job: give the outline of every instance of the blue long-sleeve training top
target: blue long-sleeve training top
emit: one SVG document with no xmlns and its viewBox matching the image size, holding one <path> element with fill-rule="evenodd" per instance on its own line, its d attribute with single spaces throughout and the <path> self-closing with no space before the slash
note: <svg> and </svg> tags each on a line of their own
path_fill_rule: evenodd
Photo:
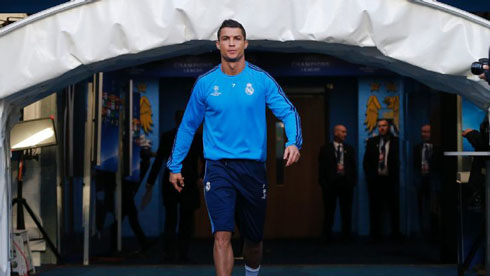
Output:
<svg viewBox="0 0 490 276">
<path fill-rule="evenodd" d="M 244 70 L 237 75 L 231 76 L 223 73 L 219 65 L 199 77 L 195 83 L 181 123 L 178 130 L 167 166 L 172 173 L 179 173 L 182 167 L 181 163 L 189 150 L 194 134 L 204 120 L 203 135 L 204 158 L 212 160 L 229 159 L 246 159 L 265 162 L 267 153 L 266 107 L 272 110 L 275 116 L 284 123 L 288 141 L 285 146 L 295 145 L 301 150 L 302 143 L 301 122 L 296 109 L 288 99 L 276 81 L 266 72 L 256 66 L 247 62 Z"/>
</svg>

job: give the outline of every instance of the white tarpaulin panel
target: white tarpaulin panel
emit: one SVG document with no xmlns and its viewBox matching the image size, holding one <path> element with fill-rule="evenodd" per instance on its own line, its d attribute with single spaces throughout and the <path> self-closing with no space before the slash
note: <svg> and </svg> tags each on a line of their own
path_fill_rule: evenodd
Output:
<svg viewBox="0 0 490 276">
<path fill-rule="evenodd" d="M 50 92 L 98 71 L 125 66 L 168 56 L 204 51 L 213 45 L 208 42 L 215 39 L 217 29 L 224 19 L 233 18 L 244 24 L 253 48 L 291 52 L 300 50 L 333 55 L 352 62 L 385 68 L 416 79 L 434 88 L 463 95 L 484 109 L 490 105 L 490 88 L 485 82 L 468 79 L 470 63 L 482 57 L 487 57 L 490 44 L 490 30 L 488 22 L 469 19 L 456 11 L 450 12 L 405 0 L 190 0 L 110 0 L 88 1 L 79 0 L 70 2 L 0 29 L 0 99 L 4 99 L 8 104 L 24 105 Z M 7 264 L 7 250 L 3 239 L 7 237 L 5 193 L 8 175 L 4 173 L 0 179 L 0 274 L 5 275 Z M 2 125 L 2 146 L 6 144 L 4 139 L 5 125 Z"/>
<path fill-rule="evenodd" d="M 406 0 L 305 0 L 301 1 L 267 0 L 228 1 L 220 0 L 102 0 L 82 5 L 80 0 L 56 8 L 61 12 L 47 11 L 0 30 L 0 59 L 5 66 L 0 67 L 0 99 L 21 91 L 38 93 L 55 87 L 55 78 L 62 76 L 68 80 L 76 74 L 69 71 L 78 67 L 77 75 L 98 69 L 103 69 L 106 61 L 118 66 L 138 61 L 137 53 L 196 40 L 214 40 L 217 29 L 223 19 L 234 18 L 243 23 L 249 34 L 249 39 L 263 41 L 262 45 L 270 50 L 277 47 L 266 42 L 308 41 L 321 43 L 315 46 L 316 51 L 339 56 L 350 61 L 383 67 L 419 80 L 435 88 L 463 94 L 481 107 L 488 107 L 490 100 L 488 85 L 467 79 L 471 62 L 487 56 L 490 43 L 490 29 L 486 23 L 478 24 L 461 16 Z M 113 60 L 118 56 L 130 54 L 123 59 Z M 352 46 L 342 51 L 342 45 Z M 192 42 L 184 46 L 192 49 Z M 301 48 L 308 50 L 308 42 Z M 152 58 L 158 58 L 154 52 Z"/>
</svg>

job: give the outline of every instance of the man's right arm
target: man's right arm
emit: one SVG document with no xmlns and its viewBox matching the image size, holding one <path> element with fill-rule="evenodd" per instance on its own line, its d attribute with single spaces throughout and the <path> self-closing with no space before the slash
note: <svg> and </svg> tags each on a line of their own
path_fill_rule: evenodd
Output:
<svg viewBox="0 0 490 276">
<path fill-rule="evenodd" d="M 200 79 L 198 79 L 195 84 L 190 98 L 187 105 L 182 121 L 178 129 L 174 142 L 171 153 L 167 162 L 167 166 L 171 173 L 180 173 L 182 168 L 182 162 L 186 156 L 190 148 L 195 132 L 201 124 L 204 118 L 205 106 L 205 98 L 202 91 Z"/>
<path fill-rule="evenodd" d="M 327 176 L 327 162 L 326 147 L 325 145 L 321 147 L 320 152 L 318 158 L 318 165 L 319 163 L 318 170 L 318 180 L 320 185 L 324 185 L 325 182 L 326 184 Z"/>
<path fill-rule="evenodd" d="M 148 205 L 152 198 L 152 190 L 157 177 L 160 171 L 165 156 L 165 150 L 168 146 L 165 142 L 165 133 L 160 138 L 159 145 L 156 156 L 155 160 L 152 165 L 149 175 L 146 181 L 146 190 L 141 202 L 141 211 Z"/>
<path fill-rule="evenodd" d="M 165 157 L 169 154 L 164 152 L 167 147 L 168 149 L 168 145 L 164 142 L 166 141 L 165 136 L 165 134 L 163 134 L 160 139 L 159 145 L 154 162 L 153 163 L 148 177 L 146 183 L 147 186 L 153 186 L 159 173 Z"/>
<path fill-rule="evenodd" d="M 356 157 L 354 149 L 352 146 L 348 145 L 349 153 L 350 159 L 349 157 L 350 165 L 351 170 L 352 168 L 352 174 L 353 184 L 354 186 L 357 181 L 357 175 L 358 177 L 357 166 Z"/>
<path fill-rule="evenodd" d="M 366 175 L 367 177 L 370 172 L 369 171 L 370 156 L 371 140 L 369 139 L 366 144 L 366 146 L 363 161 L 363 168 Z"/>
</svg>

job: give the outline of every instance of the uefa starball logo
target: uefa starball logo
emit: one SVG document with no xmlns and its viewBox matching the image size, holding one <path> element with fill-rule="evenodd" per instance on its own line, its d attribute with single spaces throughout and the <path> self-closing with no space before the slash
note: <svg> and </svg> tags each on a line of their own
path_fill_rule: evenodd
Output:
<svg viewBox="0 0 490 276">
<path fill-rule="evenodd" d="M 247 83 L 245 90 L 245 93 L 248 95 L 252 95 L 254 92 L 254 88 L 253 88 L 251 83 Z"/>
<path fill-rule="evenodd" d="M 213 88 L 214 92 L 210 94 L 213 96 L 217 96 L 221 95 L 221 92 L 219 90 L 219 86 L 214 86 Z"/>
</svg>

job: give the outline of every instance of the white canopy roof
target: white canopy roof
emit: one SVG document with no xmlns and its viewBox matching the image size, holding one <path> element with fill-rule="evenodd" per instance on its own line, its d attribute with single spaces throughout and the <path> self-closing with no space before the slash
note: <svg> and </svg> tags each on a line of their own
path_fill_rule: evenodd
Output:
<svg viewBox="0 0 490 276">
<path fill-rule="evenodd" d="M 246 27 L 251 48 L 286 52 L 305 51 L 328 54 L 351 62 L 384 68 L 418 80 L 436 89 L 461 94 L 482 108 L 490 107 L 490 85 L 471 75 L 469 68 L 471 63 L 482 57 L 487 57 L 490 44 L 490 22 L 430 0 L 266 0 L 76 0 L 50 9 L 8 26 L 0 30 L 0 113 L 2 149 L 5 153 L 0 159 L 0 171 L 5 172 L 0 177 L 0 275 L 8 275 L 7 185 L 10 181 L 4 167 L 8 162 L 8 146 L 5 136 L 7 118 L 13 107 L 23 106 L 55 90 L 82 79 L 95 72 L 124 67 L 162 58 L 185 54 L 205 52 L 213 48 L 217 29 L 224 19 L 231 18 L 238 20 Z"/>
<path fill-rule="evenodd" d="M 231 0 L 158 0 L 111 0 L 89 1 L 77 0 L 47 10 L 0 30 L 0 59 L 4 66 L 0 66 L 0 99 L 12 96 L 19 98 L 36 96 L 66 85 L 66 81 L 76 81 L 95 71 L 141 63 L 153 59 L 183 54 L 191 52 L 195 53 L 209 50 L 216 35 L 216 31 L 223 19 L 233 18 L 243 23 L 255 47 L 271 50 L 290 51 L 304 50 L 332 55 L 353 62 L 385 68 L 416 79 L 434 88 L 463 95 L 481 107 L 490 106 L 489 86 L 482 81 L 468 80 L 470 63 L 482 57 L 487 57 L 490 44 L 490 22 L 442 4 L 426 4 L 405 0 L 308 0 L 298 1 L 270 0 L 266 1 L 256 0 L 239 1 Z"/>
</svg>

